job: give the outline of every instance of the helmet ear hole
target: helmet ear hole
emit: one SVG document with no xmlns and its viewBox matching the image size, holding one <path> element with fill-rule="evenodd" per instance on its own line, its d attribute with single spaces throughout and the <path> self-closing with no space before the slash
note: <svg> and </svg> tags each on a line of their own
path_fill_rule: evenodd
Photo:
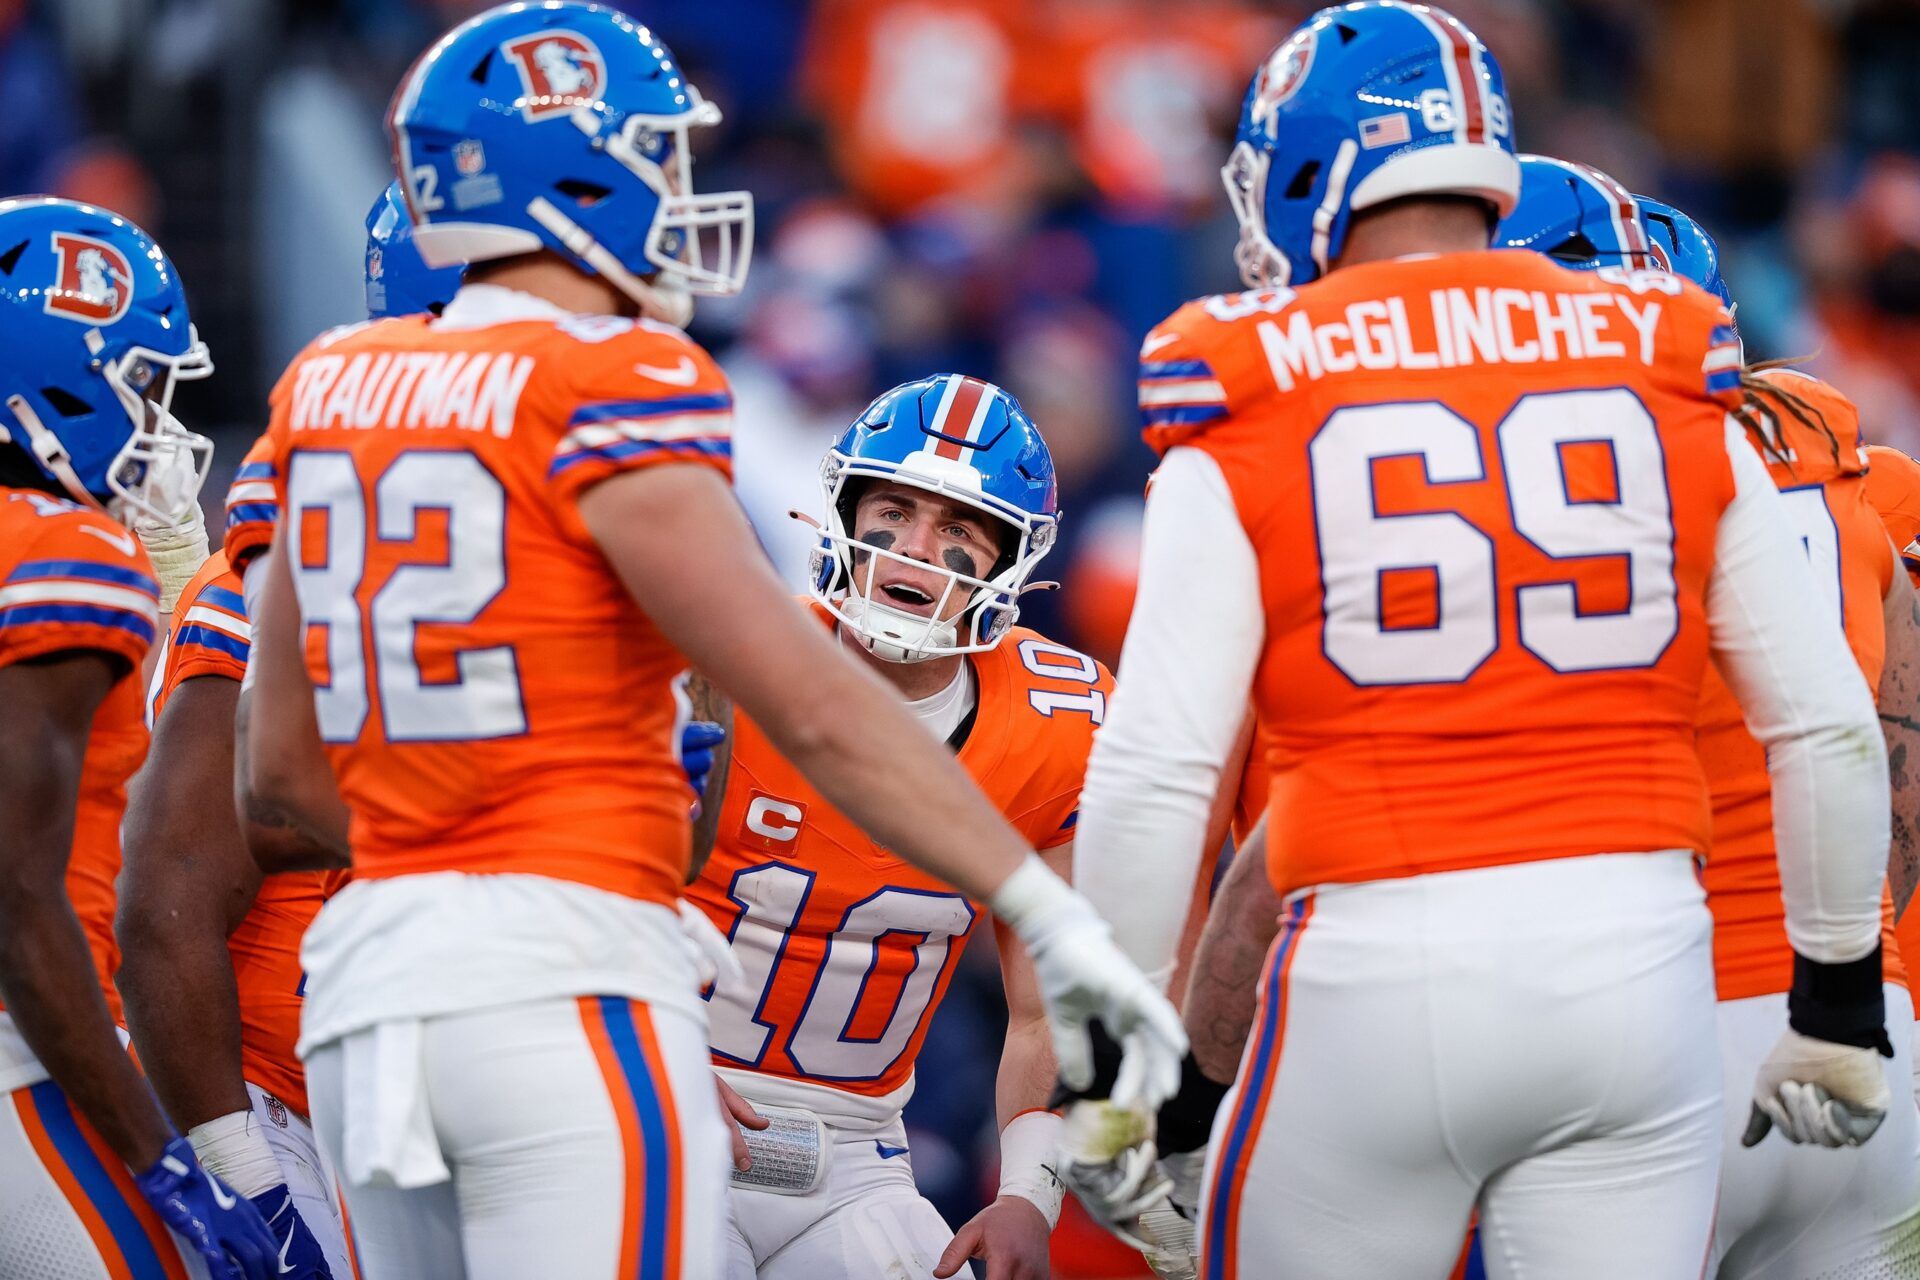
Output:
<svg viewBox="0 0 1920 1280">
<path fill-rule="evenodd" d="M 65 389 L 55 386 L 48 386 L 40 389 L 41 394 L 53 409 L 64 417 L 73 418 L 83 417 L 94 412 L 93 406 Z"/>
<path fill-rule="evenodd" d="M 1286 199 L 1293 200 L 1306 199 L 1311 193 L 1321 167 L 1321 162 L 1315 158 L 1304 162 L 1295 174 L 1285 190 L 1284 195 Z"/>
<path fill-rule="evenodd" d="M 566 178 L 555 183 L 555 189 L 583 208 L 589 208 L 607 198 L 611 193 L 611 189 L 606 186 L 577 178 Z"/>
</svg>

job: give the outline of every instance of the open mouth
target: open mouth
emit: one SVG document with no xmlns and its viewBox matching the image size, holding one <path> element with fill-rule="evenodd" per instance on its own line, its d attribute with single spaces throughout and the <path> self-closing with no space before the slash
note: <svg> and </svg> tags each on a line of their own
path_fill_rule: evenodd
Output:
<svg viewBox="0 0 1920 1280">
<path fill-rule="evenodd" d="M 921 589 L 905 583 L 893 583 L 880 586 L 879 593 L 887 602 L 906 611 L 918 614 L 929 615 L 935 602 L 933 596 Z"/>
</svg>

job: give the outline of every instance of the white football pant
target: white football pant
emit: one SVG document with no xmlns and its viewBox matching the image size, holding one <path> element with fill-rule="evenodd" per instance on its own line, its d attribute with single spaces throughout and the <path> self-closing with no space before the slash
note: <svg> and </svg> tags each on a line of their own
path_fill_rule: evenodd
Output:
<svg viewBox="0 0 1920 1280">
<path fill-rule="evenodd" d="M 828 1166 L 820 1185 L 807 1195 L 788 1195 L 738 1187 L 730 1189 L 725 1280 L 926 1280 L 954 1235 L 934 1206 L 919 1195 L 914 1180 L 903 1126 L 897 1119 L 882 1127 L 827 1128 Z"/>
<path fill-rule="evenodd" d="M 1882 1125 L 1863 1146 L 1836 1150 L 1790 1144 L 1774 1133 L 1750 1149 L 1739 1144 L 1747 1124 L 1755 1073 L 1787 1026 L 1787 995 L 1776 994 L 1720 1003 L 1718 1016 L 1725 1091 L 1722 1183 L 1711 1267 L 1706 1274 L 1727 1280 L 1920 1280 L 1920 1110 L 1909 1104 L 1912 1004 L 1907 989 L 1890 983 L 1886 985 L 1887 1021 L 1895 1056 L 1884 1064 L 1894 1103 Z"/>
<path fill-rule="evenodd" d="M 247 1088 L 255 1115 L 285 1179 L 294 1207 L 324 1252 L 334 1280 L 346 1280 L 355 1274 L 349 1256 L 348 1234 L 332 1176 L 320 1152 L 318 1141 L 311 1124 L 269 1092 L 249 1082 Z"/>
<path fill-rule="evenodd" d="M 163 1225 L 134 1187 L 131 1173 L 118 1161 L 50 1079 L 0 1094 L 0 1278 L 21 1280 L 204 1280 L 206 1273 L 199 1259 Z"/>
<path fill-rule="evenodd" d="M 323 1149 L 342 1180 L 363 1280 L 576 1280 L 708 1280 L 718 1272 L 730 1150 L 708 1061 L 705 1022 L 691 1014 L 622 997 L 586 997 L 548 1000 L 376 1026 L 316 1047 L 307 1057 L 309 1092 Z"/>
<path fill-rule="evenodd" d="M 1477 1207 L 1486 1269 L 1492 1280 L 1698 1280 L 1711 1236 L 1722 1127 L 1709 911 L 1686 852 L 1579 857 L 1320 888 L 1287 900 L 1235 1091 L 1224 1101 L 1212 1132 L 1200 1229 L 1205 1280 L 1354 1280 L 1446 1280 Z"/>
</svg>

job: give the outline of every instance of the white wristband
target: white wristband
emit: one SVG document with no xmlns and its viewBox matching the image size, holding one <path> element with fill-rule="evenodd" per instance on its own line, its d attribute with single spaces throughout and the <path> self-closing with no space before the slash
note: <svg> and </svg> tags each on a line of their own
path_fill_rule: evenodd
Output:
<svg viewBox="0 0 1920 1280">
<path fill-rule="evenodd" d="M 1025 861 L 1001 883 L 989 898 L 988 906 L 997 918 L 1013 929 L 1031 954 L 1037 955 L 1064 928 L 1090 922 L 1101 923 L 1088 902 L 1044 863 L 1037 855 L 1029 854 Z"/>
<path fill-rule="evenodd" d="M 192 1128 L 187 1136 L 202 1164 L 241 1196 L 251 1198 L 285 1182 L 286 1178 L 254 1112 L 247 1110 L 228 1114 Z"/>
<path fill-rule="evenodd" d="M 1057 1225 L 1064 1195 L 1064 1187 L 1056 1173 L 1058 1140 L 1063 1124 L 1062 1117 L 1047 1110 L 1030 1110 L 1015 1116 L 1001 1132 L 999 1195 L 1025 1198 L 1040 1210 L 1051 1228 Z"/>
</svg>

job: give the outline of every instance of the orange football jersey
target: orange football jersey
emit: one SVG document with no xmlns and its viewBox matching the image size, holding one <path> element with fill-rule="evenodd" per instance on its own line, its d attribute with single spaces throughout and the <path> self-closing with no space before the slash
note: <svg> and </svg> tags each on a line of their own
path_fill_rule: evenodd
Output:
<svg viewBox="0 0 1920 1280">
<path fill-rule="evenodd" d="M 1877 687 L 1886 648 L 1882 602 L 1895 567 L 1889 541 L 1867 497 L 1857 413 L 1851 402 L 1829 385 L 1794 371 L 1775 369 L 1760 375 L 1812 406 L 1835 435 L 1832 441 L 1783 411 L 1771 450 L 1761 450 L 1813 565 L 1822 596 L 1809 604 L 1840 615 L 1851 650 L 1870 687 Z M 1787 938 L 1775 847 L 1770 783 L 1764 749 L 1747 731 L 1739 705 L 1720 674 L 1710 667 L 1702 691 L 1697 746 L 1708 779 L 1713 807 L 1712 846 L 1702 874 L 1714 920 L 1714 950 L 1719 998 L 1727 1000 L 1787 992 L 1792 984 L 1792 953 Z M 1894 935 L 1891 897 L 1883 898 L 1884 971 L 1889 981 L 1906 981 Z"/>
<path fill-rule="evenodd" d="M 290 872 L 265 876 L 250 911 L 227 937 L 235 976 L 240 1016 L 243 1076 L 304 1115 L 309 1111 L 303 1067 L 296 1053 L 304 979 L 298 951 L 305 931 L 325 901 L 349 879 L 343 872 Z M 175 612 L 153 698 L 152 717 L 155 722 L 180 683 L 201 676 L 243 681 L 250 650 L 250 632 L 240 576 L 229 567 L 225 552 L 215 552 L 188 585 Z"/>
<path fill-rule="evenodd" d="M 1191 302 L 1144 340 L 1139 397 L 1156 450 L 1191 444 L 1217 461 L 1258 558 L 1266 639 L 1253 694 L 1268 734 L 1270 871 L 1279 890 L 1602 852 L 1706 847 L 1709 809 L 1691 730 L 1708 649 L 1704 601 L 1720 515 L 1734 493 L 1724 411 L 1738 400 L 1738 345 L 1724 311 L 1704 293 L 1663 272 L 1570 272 L 1531 252 L 1495 251 L 1401 259 L 1346 268 L 1301 289 L 1232 295 Z"/>
<path fill-rule="evenodd" d="M 576 500 L 590 486 L 617 473 L 667 463 L 691 463 L 729 474 L 731 397 L 719 368 L 677 328 L 611 317 L 562 316 L 528 298 L 515 319 L 472 325 L 411 315 L 326 333 L 291 364 L 271 396 L 270 447 L 250 454 L 228 514 L 233 557 L 257 550 L 259 500 L 278 501 L 302 613 L 319 726 L 351 816 L 356 878 L 445 871 L 529 873 L 668 904 L 676 900 L 689 856 L 688 790 L 677 760 L 678 682 L 688 664 L 635 605 L 582 523 Z M 516 295 L 479 285 L 476 310 Z"/>
<path fill-rule="evenodd" d="M 125 810 L 127 781 L 144 760 L 148 738 L 142 716 L 141 667 L 158 625 L 158 590 L 147 554 L 132 533 L 99 511 L 33 491 L 0 488 L 0 666 L 71 651 L 101 651 L 128 664 L 95 714 L 82 766 L 72 847 L 66 875 L 67 893 L 88 939 L 107 1002 L 116 1022 L 121 1021 L 121 1002 L 113 982 L 119 955 L 114 929 L 116 882 L 121 863 L 119 828 Z"/>
<path fill-rule="evenodd" d="M 716 1063 L 875 1097 L 891 1094 L 911 1080 L 915 1056 L 981 910 L 977 904 L 881 847 L 822 798 L 754 723 L 736 710 L 732 763 L 715 850 L 687 894 L 729 937 L 747 983 L 711 999 L 708 1034 Z M 1036 849 L 1052 848 L 1072 839 L 1088 753 L 1113 683 L 1106 669 L 1088 657 L 1016 626 L 994 649 L 971 655 L 978 704 L 957 757 L 986 795 Z"/>
<path fill-rule="evenodd" d="M 1867 445 L 1864 450 L 1868 468 L 1865 481 L 1868 500 L 1877 511 L 1894 546 L 1898 548 L 1903 565 L 1915 586 L 1920 586 L 1920 462 L 1901 451 L 1887 446 Z"/>
</svg>

